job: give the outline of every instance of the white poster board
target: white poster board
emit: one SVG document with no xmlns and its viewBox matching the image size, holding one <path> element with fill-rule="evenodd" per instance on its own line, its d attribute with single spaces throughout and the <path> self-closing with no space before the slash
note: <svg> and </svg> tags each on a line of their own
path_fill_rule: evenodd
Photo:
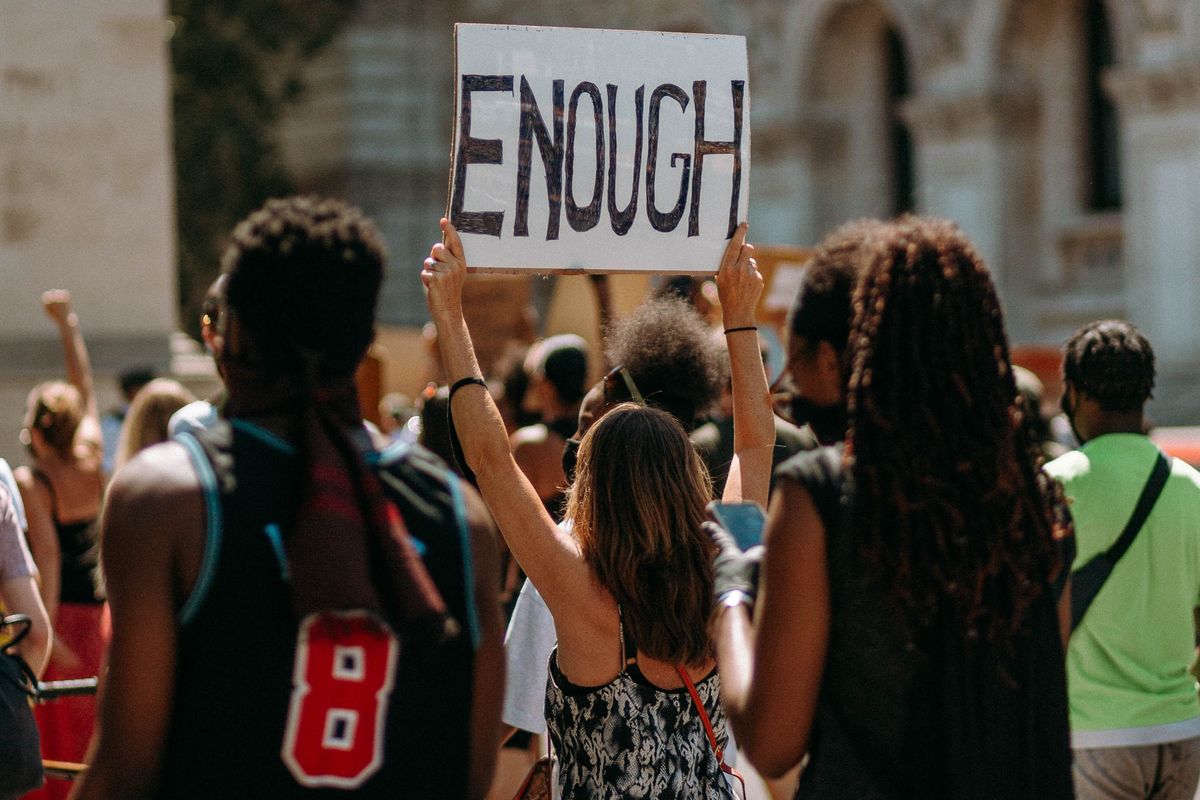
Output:
<svg viewBox="0 0 1200 800">
<path fill-rule="evenodd" d="M 456 89 L 448 217 L 459 229 L 470 266 L 491 271 L 713 273 L 737 223 L 746 219 L 749 198 L 750 134 L 747 61 L 745 37 L 613 30 L 458 24 L 455 29 Z"/>
</svg>

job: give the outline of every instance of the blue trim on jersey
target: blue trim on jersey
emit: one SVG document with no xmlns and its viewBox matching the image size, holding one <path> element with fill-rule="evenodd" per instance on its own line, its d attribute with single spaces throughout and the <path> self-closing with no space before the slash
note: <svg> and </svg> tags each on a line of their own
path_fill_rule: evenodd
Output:
<svg viewBox="0 0 1200 800">
<path fill-rule="evenodd" d="M 276 434 L 256 424 L 242 419 L 236 418 L 231 421 L 231 426 L 257 439 L 261 442 L 290 456 L 297 453 L 296 447 Z"/>
<path fill-rule="evenodd" d="M 277 523 L 268 523 L 264 528 L 264 532 L 271 546 L 280 568 L 280 576 L 283 581 L 290 582 L 291 578 L 291 574 L 284 547 L 281 530 Z"/>
<path fill-rule="evenodd" d="M 192 433 L 184 431 L 176 440 L 184 446 L 192 460 L 201 484 L 207 517 L 205 546 L 199 574 L 191 594 L 179 612 L 178 617 L 181 626 L 186 626 L 195 617 L 206 597 L 215 575 L 222 542 L 223 528 L 220 499 L 215 473 L 201 446 Z"/>
<path fill-rule="evenodd" d="M 446 476 L 448 485 L 452 498 L 463 555 L 464 592 L 466 596 L 467 624 L 473 647 L 478 649 L 482 637 L 476 604 L 473 570 L 473 560 L 471 542 L 465 498 L 461 485 L 457 477 L 447 472 Z"/>
<path fill-rule="evenodd" d="M 381 450 L 373 450 L 368 452 L 365 457 L 368 464 L 378 467 L 385 467 L 390 465 L 401 459 L 411 447 L 411 443 L 400 441 L 391 443 Z"/>
<path fill-rule="evenodd" d="M 421 540 L 409 533 L 408 538 L 418 556 L 424 558 L 427 551 L 427 545 Z"/>
</svg>

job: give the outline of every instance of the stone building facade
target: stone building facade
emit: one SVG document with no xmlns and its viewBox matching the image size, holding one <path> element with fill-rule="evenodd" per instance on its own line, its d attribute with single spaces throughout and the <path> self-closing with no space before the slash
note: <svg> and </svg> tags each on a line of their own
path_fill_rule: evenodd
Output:
<svg viewBox="0 0 1200 800">
<path fill-rule="evenodd" d="M 1147 331 L 1160 355 L 1160 386 L 1152 414 L 1163 424 L 1200 422 L 1200 279 L 1200 0 L 616 0 L 600 4 L 576 0 L 362 0 L 358 18 L 309 70 L 309 100 L 285 121 L 280 138 L 301 186 L 348 196 L 381 222 L 394 258 L 382 310 L 398 376 L 424 378 L 418 327 L 426 318 L 413 268 L 437 233 L 433 223 L 446 206 L 455 21 L 635 28 L 745 34 L 750 58 L 754 147 L 750 220 L 758 242 L 807 245 L 844 219 L 910 209 L 953 217 L 974 237 L 999 279 L 1014 343 L 1055 346 L 1081 322 L 1101 316 L 1127 316 Z M 0 276 L 7 300 L 0 318 L 0 454 L 10 454 L 25 393 L 33 383 L 60 372 L 57 343 L 37 304 L 38 291 L 55 286 L 72 287 L 95 356 L 103 404 L 113 401 L 112 373 L 139 362 L 167 366 L 169 334 L 176 329 L 167 21 L 164 0 L 122 0 L 69 8 L 26 0 L 0 0 Z M 534 281 L 530 292 L 507 295 L 542 299 L 551 327 L 591 316 L 554 310 L 546 282 Z M 490 315 L 502 323 L 520 310 L 493 308 Z"/>
<path fill-rule="evenodd" d="M 40 307 L 40 292 L 53 288 L 70 288 L 91 353 L 102 410 L 118 401 L 114 373 L 138 364 L 167 369 L 170 334 L 178 328 L 168 42 L 170 31 L 164 0 L 107 0 L 103 3 L 47 3 L 36 0 L 0 0 L 0 300 L 0 455 L 19 462 L 21 452 L 17 437 L 27 392 L 40 381 L 65 375 L 57 332 Z"/>
<path fill-rule="evenodd" d="M 359 18 L 313 69 L 310 100 L 285 126 L 284 142 L 304 185 L 343 192 L 380 220 L 391 245 L 396 271 L 388 285 L 385 315 L 394 325 L 415 325 L 425 320 L 419 287 L 408 270 L 436 234 L 431 224 L 445 207 L 451 113 L 453 21 L 740 33 L 747 37 L 751 69 L 753 152 L 750 220 L 756 241 L 810 245 L 835 224 L 859 215 L 885 216 L 908 209 L 953 217 L 973 237 L 995 272 L 1006 304 L 1011 338 L 1018 344 L 1056 346 L 1081 322 L 1104 316 L 1127 316 L 1146 331 L 1160 355 L 1160 389 L 1152 413 L 1163 424 L 1200 421 L 1200 168 L 1200 0 L 616 0 L 602 4 L 569 0 L 453 0 L 437 4 L 404 0 L 365 0 Z"/>
</svg>

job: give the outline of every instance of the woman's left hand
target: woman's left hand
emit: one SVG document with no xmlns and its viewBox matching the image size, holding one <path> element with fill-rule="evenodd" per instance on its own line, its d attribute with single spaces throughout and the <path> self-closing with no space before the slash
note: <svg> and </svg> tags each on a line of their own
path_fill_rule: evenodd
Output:
<svg viewBox="0 0 1200 800">
<path fill-rule="evenodd" d="M 713 557 L 714 582 L 713 587 L 714 600 L 720 605 L 728 595 L 734 592 L 741 592 L 752 606 L 758 590 L 760 567 L 765 550 L 760 544 L 742 552 L 731 534 L 715 522 L 707 521 L 702 524 L 702 528 L 715 545 L 716 551 Z"/>
<path fill-rule="evenodd" d="M 444 237 L 444 243 L 435 243 L 431 249 L 430 255 L 423 263 L 421 278 L 426 291 L 427 304 L 434 319 L 462 316 L 462 295 L 467 269 L 462 242 L 455 227 L 444 217 L 440 222 Z"/>
<path fill-rule="evenodd" d="M 723 324 L 726 329 L 754 325 L 758 301 L 764 286 L 764 280 L 753 257 L 754 246 L 745 242 L 749 224 L 743 222 L 738 226 L 725 251 L 716 278 L 719 298 L 722 312 Z"/>
</svg>

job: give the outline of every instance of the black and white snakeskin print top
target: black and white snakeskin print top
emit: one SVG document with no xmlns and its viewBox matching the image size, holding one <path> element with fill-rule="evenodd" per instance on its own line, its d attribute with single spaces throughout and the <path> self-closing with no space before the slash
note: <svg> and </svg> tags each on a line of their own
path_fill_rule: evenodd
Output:
<svg viewBox="0 0 1200 800">
<path fill-rule="evenodd" d="M 562 800 L 624 800 L 634 798 L 654 798 L 658 800 L 736 800 L 736 796 L 720 768 L 694 704 L 686 688 L 665 690 L 649 684 L 636 664 L 636 646 L 625 638 L 626 667 L 610 683 L 597 687 L 577 687 L 564 678 L 557 664 L 557 647 L 550 656 L 545 711 L 550 737 L 559 761 L 559 784 Z M 719 700 L 720 681 L 716 669 L 695 684 L 722 750 L 727 746 L 726 718 Z"/>
</svg>

